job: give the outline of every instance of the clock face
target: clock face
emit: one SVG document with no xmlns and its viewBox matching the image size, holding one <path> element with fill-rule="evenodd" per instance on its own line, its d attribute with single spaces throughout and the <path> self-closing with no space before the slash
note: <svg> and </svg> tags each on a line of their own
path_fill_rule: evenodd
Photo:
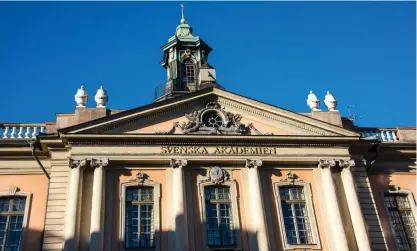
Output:
<svg viewBox="0 0 417 251">
<path fill-rule="evenodd" d="M 210 169 L 210 176 L 212 180 L 217 181 L 222 179 L 223 177 L 223 170 L 221 168 L 217 167 L 214 167 Z"/>
</svg>

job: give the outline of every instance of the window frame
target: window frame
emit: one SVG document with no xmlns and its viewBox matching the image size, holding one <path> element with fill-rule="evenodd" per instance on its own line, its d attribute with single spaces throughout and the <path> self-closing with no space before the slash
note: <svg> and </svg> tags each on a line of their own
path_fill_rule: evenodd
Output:
<svg viewBox="0 0 417 251">
<path fill-rule="evenodd" d="M 237 190 L 237 181 L 229 179 L 221 182 L 214 182 L 206 176 L 199 175 L 197 178 L 198 182 L 198 197 L 200 209 L 200 217 L 202 229 L 203 249 L 204 251 L 221 250 L 242 250 L 240 220 Z M 227 246 L 209 246 L 207 241 L 206 214 L 205 187 L 225 187 L 229 187 L 230 195 L 230 202 L 232 214 L 233 229 L 235 237 L 235 245 Z M 228 172 L 226 170 L 222 169 L 224 172 Z M 209 172 L 209 169 L 206 170 Z"/>
<path fill-rule="evenodd" d="M 413 194 L 410 190 L 401 189 L 397 186 L 393 186 L 392 185 L 393 189 L 389 189 L 381 192 L 381 201 L 383 205 L 386 214 L 387 214 L 389 222 L 389 226 L 393 239 L 398 250 L 400 250 L 400 248 L 396 238 L 396 233 L 394 229 L 392 224 L 393 220 L 389 210 L 385 203 L 385 197 L 386 195 L 390 196 L 397 195 L 406 195 L 407 200 L 410 205 L 413 216 L 415 221 L 416 227 L 417 229 L 417 216 L 416 207 L 417 205 Z"/>
<path fill-rule="evenodd" d="M 309 249 L 321 249 L 321 244 L 320 239 L 318 233 L 317 224 L 312 199 L 311 184 L 298 179 L 290 180 L 282 180 L 278 182 L 273 182 L 274 193 L 277 210 L 279 224 L 281 231 L 281 236 L 283 243 L 284 249 L 302 249 L 304 248 Z M 290 187 L 298 187 L 303 189 L 308 216 L 310 224 L 311 233 L 314 243 L 310 244 L 289 244 L 287 240 L 286 230 L 284 220 L 281 203 L 280 188 L 287 188 Z"/>
<path fill-rule="evenodd" d="M 161 184 L 148 179 L 141 180 L 137 179 L 126 182 L 121 183 L 120 188 L 120 201 L 121 199 L 120 208 L 120 238 L 121 242 L 120 246 L 121 250 L 131 251 L 140 250 L 149 250 L 160 251 L 160 229 L 160 206 L 161 188 Z M 138 188 L 142 187 L 153 188 L 153 210 L 154 237 L 154 247 L 149 247 L 126 248 L 126 239 L 125 227 L 126 207 L 126 192 L 127 188 L 134 188 L 134 187 Z"/>
<path fill-rule="evenodd" d="M 0 191 L 0 198 L 10 198 L 23 197 L 26 199 L 25 208 L 23 216 L 22 233 L 20 244 L 19 251 L 23 251 L 24 243 L 27 232 L 29 220 L 30 209 L 32 197 L 32 193 L 28 192 L 17 192 L 18 188 L 16 187 L 10 187 L 8 191 Z"/>
<path fill-rule="evenodd" d="M 197 79 L 197 70 L 196 63 L 192 58 L 188 57 L 184 59 L 183 59 L 181 63 L 182 63 L 183 71 L 184 76 L 183 77 L 184 83 L 185 81 L 186 77 L 187 79 L 186 83 L 195 83 Z M 191 80 L 188 77 L 188 72 L 187 74 L 188 68 L 186 67 L 191 67 L 192 65 L 193 73 L 194 73 Z"/>
</svg>

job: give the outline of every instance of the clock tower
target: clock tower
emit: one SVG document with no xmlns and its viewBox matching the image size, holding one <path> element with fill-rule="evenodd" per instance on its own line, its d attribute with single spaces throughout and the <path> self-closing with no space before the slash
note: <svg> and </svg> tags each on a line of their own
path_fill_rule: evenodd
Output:
<svg viewBox="0 0 417 251">
<path fill-rule="evenodd" d="M 193 29 L 186 21 L 184 14 L 184 7 L 182 4 L 182 16 L 180 24 L 176 29 L 175 35 L 168 39 L 168 43 L 162 46 L 163 54 L 163 58 L 161 62 L 161 66 L 167 69 L 167 81 L 163 84 L 156 87 L 155 91 L 154 102 L 156 102 L 179 96 L 206 88 L 215 86 L 221 88 L 221 87 L 216 81 L 216 73 L 214 68 L 210 66 L 207 60 L 209 53 L 213 49 L 197 36 L 192 35 Z"/>
</svg>

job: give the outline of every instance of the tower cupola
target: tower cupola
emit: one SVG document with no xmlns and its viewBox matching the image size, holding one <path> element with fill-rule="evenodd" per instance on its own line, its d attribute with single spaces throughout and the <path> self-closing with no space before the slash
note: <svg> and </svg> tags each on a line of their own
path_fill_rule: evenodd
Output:
<svg viewBox="0 0 417 251">
<path fill-rule="evenodd" d="M 156 87 L 154 99 L 155 102 L 179 96 L 209 87 L 215 86 L 220 87 L 216 80 L 215 68 L 209 65 L 207 59 L 212 48 L 205 43 L 202 39 L 192 34 L 193 30 L 191 26 L 187 22 L 184 15 L 184 6 L 181 4 L 182 12 L 182 17 L 180 23 L 176 28 L 175 35 L 168 39 L 168 43 L 162 46 L 163 54 L 163 58 L 161 62 L 161 66 L 167 69 L 167 81 L 163 84 Z"/>
</svg>

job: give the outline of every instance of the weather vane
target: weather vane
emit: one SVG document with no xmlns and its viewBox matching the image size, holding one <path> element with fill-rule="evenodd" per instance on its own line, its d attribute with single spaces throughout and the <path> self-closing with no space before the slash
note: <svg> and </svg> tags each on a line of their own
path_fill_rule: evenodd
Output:
<svg viewBox="0 0 417 251">
<path fill-rule="evenodd" d="M 362 115 L 358 117 L 354 114 L 352 113 L 351 108 L 353 108 L 356 106 L 354 105 L 347 105 L 347 108 L 349 112 L 349 118 L 354 122 L 359 119 L 361 119 L 367 116 L 367 114 L 363 115 Z"/>
<path fill-rule="evenodd" d="M 185 24 L 186 22 L 184 15 L 184 5 L 182 4 L 180 4 L 182 11 L 182 13 L 181 24 Z"/>
</svg>

